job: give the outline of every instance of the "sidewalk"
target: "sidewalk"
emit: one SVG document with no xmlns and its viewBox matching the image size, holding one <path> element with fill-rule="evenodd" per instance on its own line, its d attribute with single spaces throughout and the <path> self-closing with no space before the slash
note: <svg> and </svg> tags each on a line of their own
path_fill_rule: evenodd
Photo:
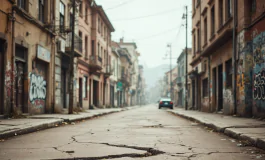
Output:
<svg viewBox="0 0 265 160">
<path fill-rule="evenodd" d="M 241 140 L 245 140 L 249 142 L 253 145 L 260 148 L 265 149 L 265 121 L 249 118 L 242 118 L 230 116 L 226 116 L 221 114 L 209 113 L 202 112 L 198 111 L 189 111 L 191 110 L 186 111 L 182 108 L 178 108 L 173 110 L 169 111 L 177 115 L 190 120 L 196 121 L 218 132 L 224 133 L 225 135 Z"/>
<path fill-rule="evenodd" d="M 87 111 L 76 114 L 68 115 L 70 114 L 46 114 L 30 116 L 26 118 L 16 119 L 0 119 L 0 141 L 2 139 L 33 132 L 35 131 L 56 127 L 64 123 L 71 123 L 88 119 L 109 114 L 123 111 L 133 109 L 138 107 L 140 106 L 134 106 L 136 107 L 117 108 L 107 109 L 87 110 Z"/>
</svg>

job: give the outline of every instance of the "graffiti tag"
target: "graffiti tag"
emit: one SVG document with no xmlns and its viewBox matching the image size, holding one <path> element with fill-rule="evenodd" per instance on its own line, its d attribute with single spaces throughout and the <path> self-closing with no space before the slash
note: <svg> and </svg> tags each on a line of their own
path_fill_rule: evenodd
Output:
<svg viewBox="0 0 265 160">
<path fill-rule="evenodd" d="M 225 103 L 230 104 L 234 101 L 233 100 L 232 91 L 229 89 L 224 89 L 223 92 L 224 99 Z"/>
<path fill-rule="evenodd" d="M 262 71 L 255 75 L 254 76 L 254 87 L 253 98 L 257 100 L 265 100 L 265 72 L 263 69 Z"/>
<path fill-rule="evenodd" d="M 11 97 L 11 93 L 12 89 L 11 87 L 13 83 L 16 76 L 16 69 L 13 70 L 15 71 L 12 71 L 10 62 L 8 60 L 5 73 L 5 81 L 6 95 L 7 97 Z M 12 80 L 13 77 L 13 82 Z"/>
<path fill-rule="evenodd" d="M 30 84 L 29 99 L 31 103 L 37 106 L 44 106 L 44 101 L 46 98 L 46 82 L 42 76 L 37 75 L 33 73 L 31 73 L 30 76 Z"/>
</svg>

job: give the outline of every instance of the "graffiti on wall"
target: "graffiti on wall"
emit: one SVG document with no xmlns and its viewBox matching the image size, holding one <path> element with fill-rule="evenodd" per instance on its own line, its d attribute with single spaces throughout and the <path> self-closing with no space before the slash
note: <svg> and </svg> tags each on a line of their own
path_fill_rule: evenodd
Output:
<svg viewBox="0 0 265 160">
<path fill-rule="evenodd" d="M 254 90 L 253 88 L 253 98 L 256 100 L 263 100 L 264 102 L 265 98 L 265 71 L 263 70 L 257 74 L 254 75 L 253 86 Z"/>
<path fill-rule="evenodd" d="M 34 73 L 30 73 L 30 84 L 29 99 L 31 103 L 37 107 L 41 108 L 44 107 L 45 103 L 46 95 L 46 82 L 43 77 Z"/>
<path fill-rule="evenodd" d="M 233 102 L 233 98 L 232 91 L 229 89 L 224 89 L 223 91 L 223 95 L 224 103 L 227 104 L 232 104 Z"/>
<path fill-rule="evenodd" d="M 253 82 L 252 89 L 253 106 L 258 110 L 263 109 L 265 108 L 265 84 L 264 86 L 265 80 L 265 32 L 261 33 L 258 33 L 260 32 L 254 30 L 253 35 L 252 50 L 253 48 L 253 68 L 251 74 L 253 74 L 252 78 Z"/>
<path fill-rule="evenodd" d="M 254 37 L 253 44 L 253 56 L 255 65 L 259 65 L 264 63 L 265 62 L 264 57 L 265 59 L 265 52 L 264 48 L 265 44 L 265 33 L 262 33 L 259 35 L 255 38 Z"/>
<path fill-rule="evenodd" d="M 5 84 L 6 96 L 8 100 L 11 96 L 12 89 L 12 85 L 15 79 L 16 75 L 16 70 L 15 68 L 17 67 L 14 67 L 14 71 L 12 71 L 11 64 L 8 60 L 5 73 Z M 13 82 L 12 80 L 13 78 Z"/>
</svg>

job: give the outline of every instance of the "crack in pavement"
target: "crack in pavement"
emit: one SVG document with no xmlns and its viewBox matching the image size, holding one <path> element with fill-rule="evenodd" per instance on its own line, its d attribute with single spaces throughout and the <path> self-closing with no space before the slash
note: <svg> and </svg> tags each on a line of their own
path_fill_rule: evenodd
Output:
<svg viewBox="0 0 265 160">
<path fill-rule="evenodd" d="M 134 149 L 139 150 L 146 151 L 146 152 L 142 154 L 134 153 L 130 153 L 115 155 L 110 155 L 98 157 L 86 157 L 64 158 L 64 159 L 68 160 L 72 160 L 76 159 L 81 160 L 96 160 L 107 159 L 122 158 L 126 157 L 133 158 L 139 158 L 155 156 L 157 155 L 164 154 L 165 152 L 151 148 L 145 147 L 132 146 L 122 145 L 117 145 L 106 143 L 100 143 L 86 142 L 88 143 L 97 144 L 101 144 L 115 147 L 126 148 Z M 64 151 L 58 150 L 58 148 L 53 148 L 63 153 L 68 153 L 71 157 L 71 153 Z M 55 160 L 64 160 L 62 159 L 52 159 Z"/>
<path fill-rule="evenodd" d="M 56 147 L 52 147 L 53 149 L 62 153 L 65 153 L 72 157 L 72 153 L 74 153 L 74 151 L 66 151 L 60 150 Z"/>
<path fill-rule="evenodd" d="M 72 142 L 80 143 L 93 144 L 98 144 L 110 146 L 114 147 L 125 148 L 134 149 L 143 151 L 147 151 L 146 152 L 142 154 L 134 153 L 130 153 L 115 155 L 110 155 L 98 157 L 87 157 L 71 158 L 66 159 L 68 160 L 74 159 L 85 160 L 93 160 L 108 159 L 121 158 L 125 157 L 134 158 L 138 158 L 154 156 L 166 153 L 164 152 L 153 148 L 147 147 L 130 146 L 128 145 L 121 145 L 106 143 L 87 142 L 79 142 L 75 137 L 79 135 L 76 135 L 71 137 L 73 141 Z M 57 147 L 53 147 L 54 149 L 63 153 L 67 153 L 71 156 L 72 156 L 71 153 L 75 151 L 73 151 L 70 153 L 66 151 L 59 150 Z M 61 159 L 53 159 L 56 160 L 63 160 Z"/>
<path fill-rule="evenodd" d="M 205 155 L 218 154 L 223 154 L 221 153 L 227 154 L 238 153 L 242 153 L 240 152 L 221 152 L 216 151 L 216 152 L 202 153 L 196 153 L 191 155 L 187 157 L 189 159 L 187 160 L 191 160 L 191 158 L 195 158 L 199 155 Z"/>
</svg>

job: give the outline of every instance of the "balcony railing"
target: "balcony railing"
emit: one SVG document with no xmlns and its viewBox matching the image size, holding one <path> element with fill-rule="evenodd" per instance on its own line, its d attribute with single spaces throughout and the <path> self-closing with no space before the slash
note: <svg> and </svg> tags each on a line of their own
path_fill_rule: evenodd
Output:
<svg viewBox="0 0 265 160">
<path fill-rule="evenodd" d="M 101 70 L 102 68 L 102 63 L 98 60 L 98 56 L 91 55 L 89 58 L 88 63 L 90 67 L 90 69 L 94 71 Z"/>
<path fill-rule="evenodd" d="M 82 40 L 79 36 L 75 34 L 74 39 L 74 50 L 75 50 L 82 54 Z M 66 41 L 66 48 L 69 48 L 68 51 L 71 50 L 72 44 L 72 35 L 73 34 L 69 33 Z"/>
<path fill-rule="evenodd" d="M 183 83 L 182 82 L 182 77 L 177 77 L 176 79 L 176 83 L 179 84 Z"/>
</svg>

